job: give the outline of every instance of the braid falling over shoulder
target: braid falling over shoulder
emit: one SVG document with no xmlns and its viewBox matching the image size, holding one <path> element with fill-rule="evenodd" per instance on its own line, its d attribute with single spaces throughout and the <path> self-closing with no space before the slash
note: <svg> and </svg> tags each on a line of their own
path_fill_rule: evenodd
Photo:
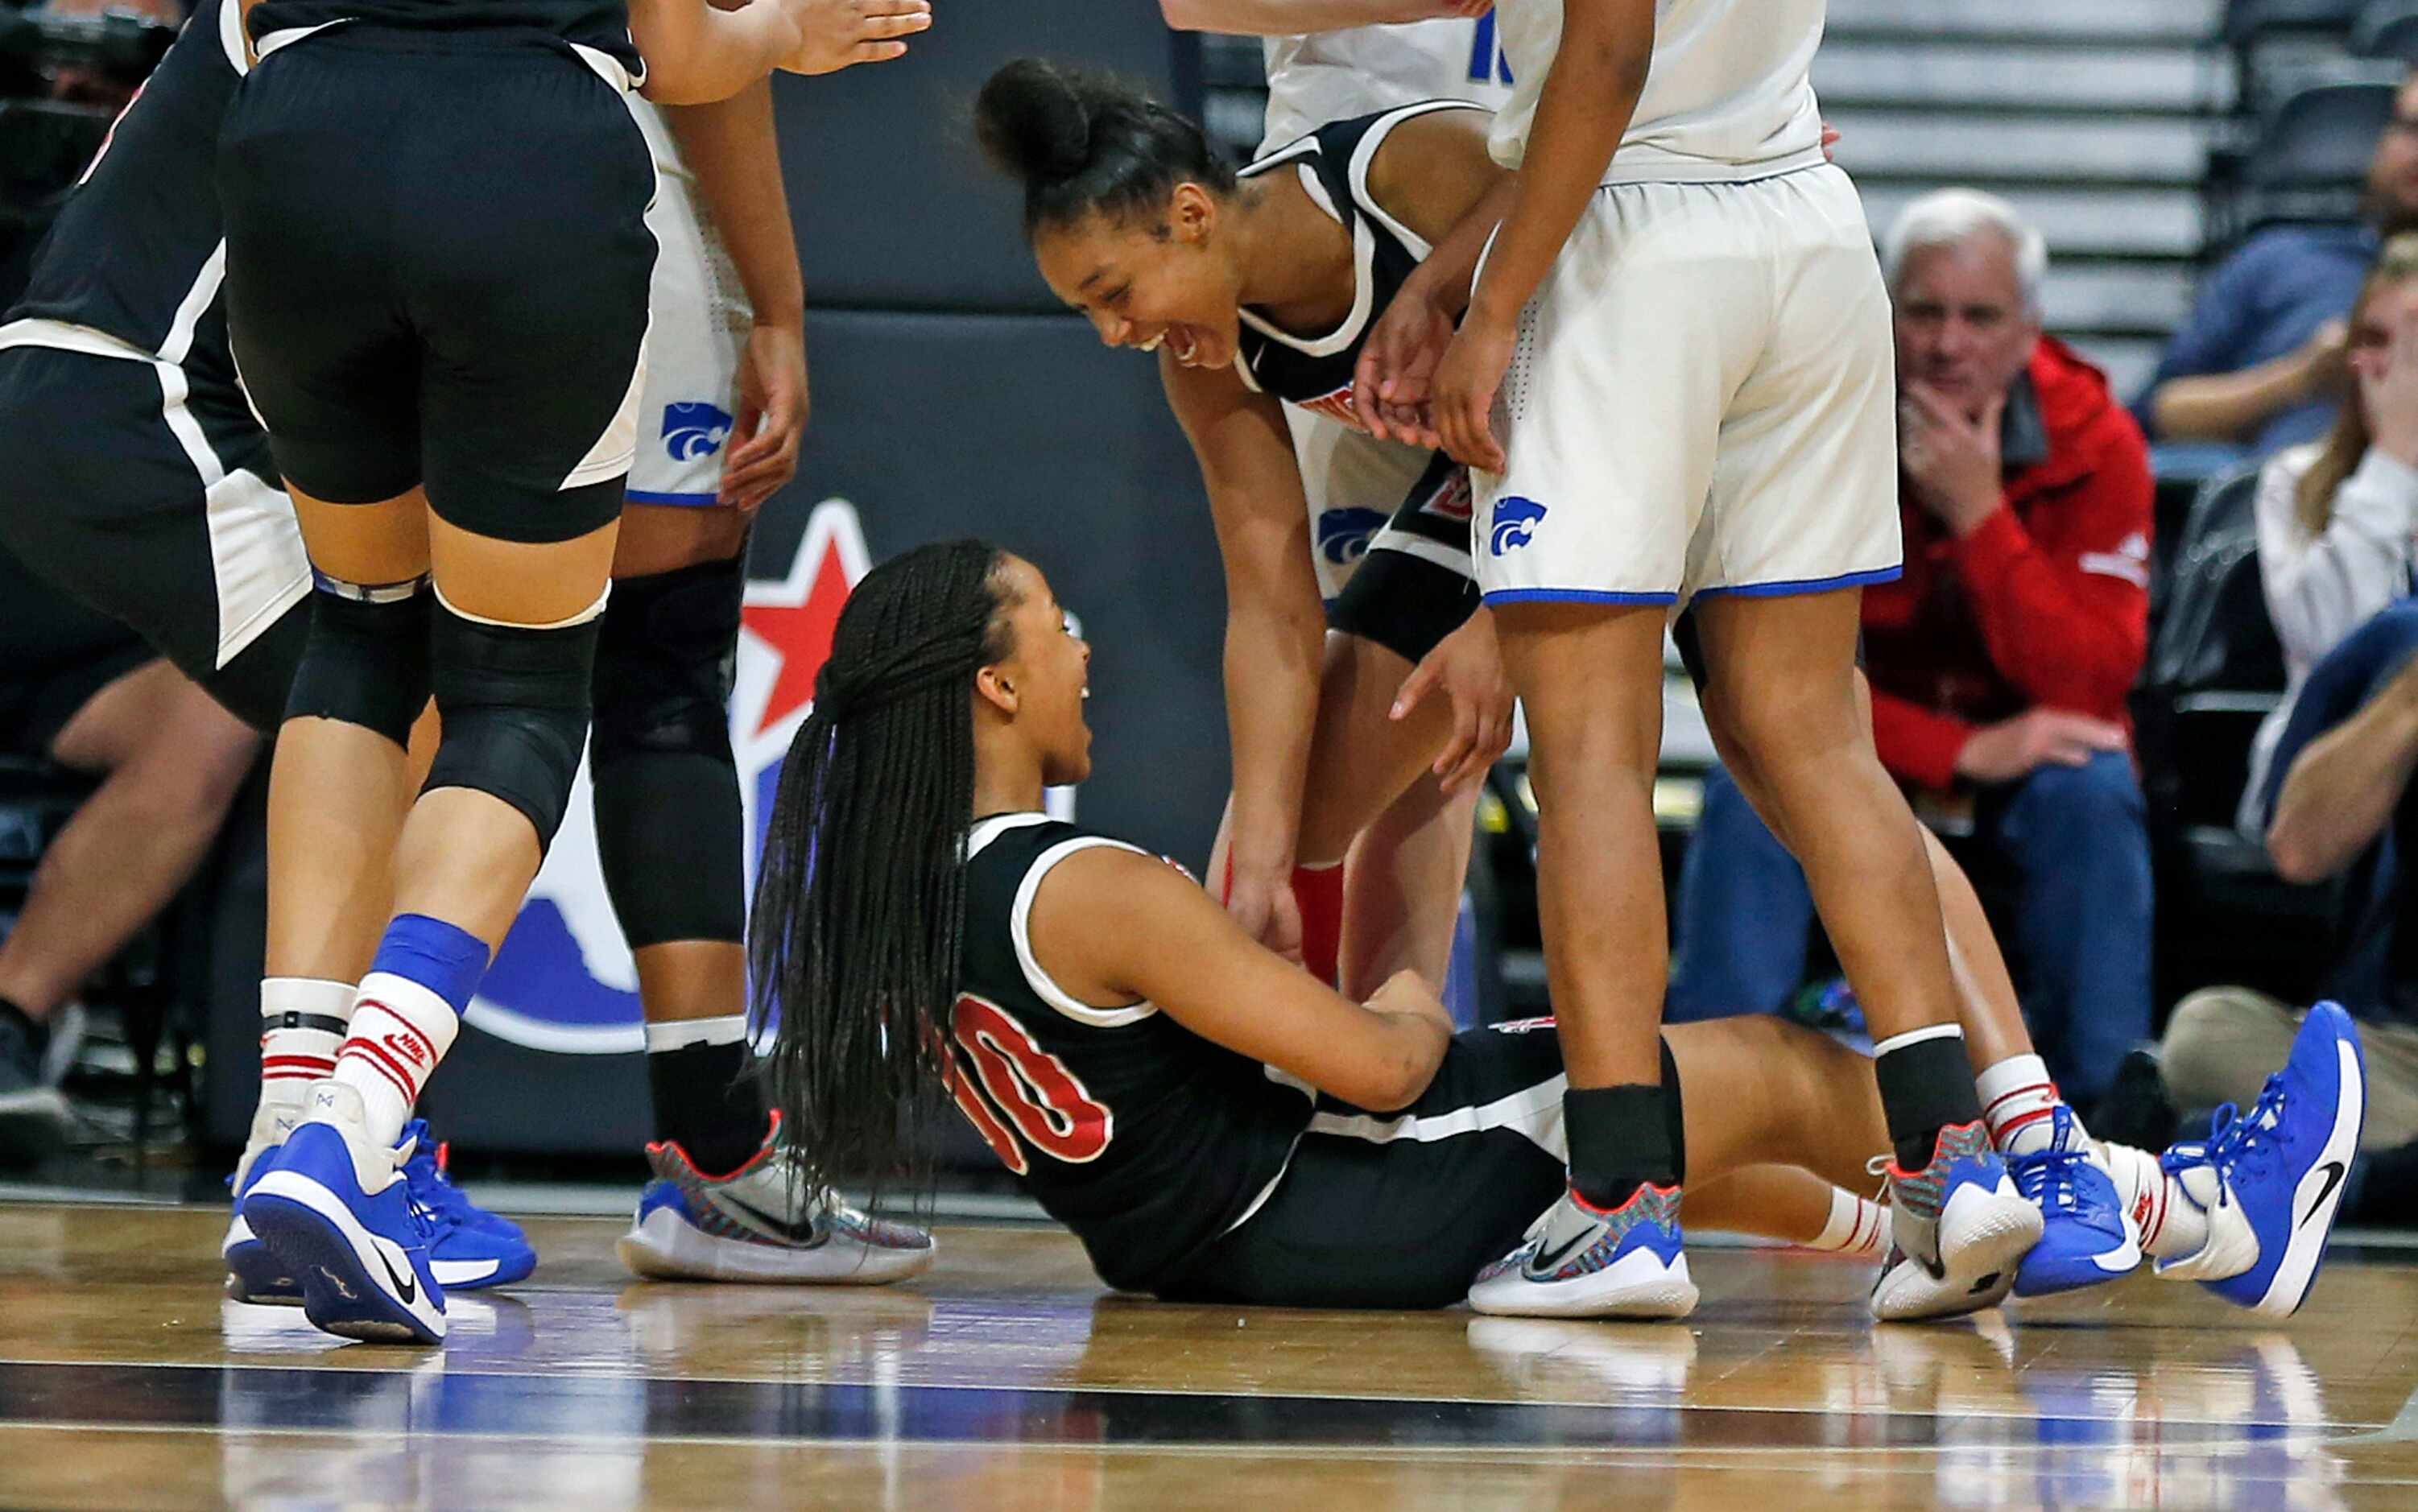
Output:
<svg viewBox="0 0 2418 1512">
<path fill-rule="evenodd" d="M 963 935 L 964 842 L 971 816 L 974 771 L 971 696 L 973 673 L 1008 653 L 998 549 L 976 541 L 923 546 L 879 567 L 858 585 L 841 614 L 812 711 L 794 739 L 778 784 L 751 917 L 750 963 L 758 1027 L 777 1014 L 778 1029 L 766 1067 L 770 1094 L 809 1185 L 905 1177 L 920 1194 L 929 1176 L 928 1127 L 946 1100 L 945 1031 L 957 983 Z"/>
</svg>

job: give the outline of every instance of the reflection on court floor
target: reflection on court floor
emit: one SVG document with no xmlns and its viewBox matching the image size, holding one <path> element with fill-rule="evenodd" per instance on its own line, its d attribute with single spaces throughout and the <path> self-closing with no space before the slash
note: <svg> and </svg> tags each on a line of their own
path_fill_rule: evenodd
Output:
<svg viewBox="0 0 2418 1512">
<path fill-rule="evenodd" d="M 2304 1315 L 2280 1329 L 2151 1277 L 1945 1327 L 1874 1327 L 1862 1314 L 1863 1267 L 1775 1251 L 1706 1249 L 1696 1264 L 1706 1300 L 1689 1323 L 1631 1326 L 1477 1318 L 1171 1306 L 1102 1292 L 1070 1238 L 1041 1229 L 944 1229 L 936 1271 L 911 1287 L 856 1291 L 633 1284 L 612 1262 L 610 1223 L 559 1218 L 531 1225 L 544 1260 L 528 1286 L 455 1299 L 443 1352 L 347 1344 L 310 1329 L 295 1311 L 223 1303 L 214 1290 L 215 1213 L 0 1206 L 0 1504 L 164 1507 L 218 1505 L 878 1506 L 1506 1505 L 1698 1506 L 2048 1506 L 2406 1507 L 2418 1482 L 2417 1266 L 2347 1259 L 2332 1268 Z"/>
</svg>

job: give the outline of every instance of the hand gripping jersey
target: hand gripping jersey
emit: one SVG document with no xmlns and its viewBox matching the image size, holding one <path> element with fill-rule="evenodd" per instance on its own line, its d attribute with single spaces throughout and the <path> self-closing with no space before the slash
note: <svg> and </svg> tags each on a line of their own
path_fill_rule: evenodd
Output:
<svg viewBox="0 0 2418 1512">
<path fill-rule="evenodd" d="M 1491 110 L 1500 108 L 1510 97 L 1510 77 L 1498 39 L 1496 23 L 1491 15 L 1474 20 L 1446 19 L 1400 24 L 1361 26 L 1307 35 L 1267 38 L 1263 48 L 1268 92 L 1263 154 L 1283 145 L 1324 123 L 1371 114 L 1416 101 L 1444 99 L 1462 99 Z"/>
<path fill-rule="evenodd" d="M 1826 0 L 1656 0 L 1656 37 L 1647 83 L 1602 182 L 1745 182 L 1821 164 L 1820 113 L 1808 73 L 1826 23 Z M 1561 44 L 1564 0 L 1501 0 L 1494 10 L 1514 84 L 1512 98 L 1497 115 L 1491 144 L 1496 160 L 1513 168 L 1522 161 L 1538 97 Z"/>
<path fill-rule="evenodd" d="M 1293 166 L 1311 198 L 1351 231 L 1355 251 L 1354 305 L 1341 325 L 1324 334 L 1308 338 L 1284 331 L 1247 306 L 1242 311 L 1236 368 L 1247 386 L 1356 427 L 1351 403 L 1354 369 L 1371 324 L 1431 249 L 1429 243 L 1373 201 L 1367 185 L 1370 163 L 1388 134 L 1404 121 L 1437 112 L 1477 109 L 1461 100 L 1431 100 L 1328 125 L 1246 166 L 1239 176 L 1248 178 Z"/>
<path fill-rule="evenodd" d="M 1136 848 L 1037 814 L 1010 814 L 979 820 L 970 834 L 961 991 L 952 1011 L 948 1045 L 955 1101 L 1001 1159 L 1048 1214 L 1077 1233 L 1102 1279 L 1120 1289 L 1144 1291 L 1255 1212 L 1282 1173 L 1311 1116 L 1312 1097 L 1301 1084 L 1186 1030 L 1147 1001 L 1111 1008 L 1085 1005 L 1061 989 L 1034 960 L 1029 933 L 1031 909 L 1046 874 L 1071 854 L 1098 846 Z"/>
</svg>

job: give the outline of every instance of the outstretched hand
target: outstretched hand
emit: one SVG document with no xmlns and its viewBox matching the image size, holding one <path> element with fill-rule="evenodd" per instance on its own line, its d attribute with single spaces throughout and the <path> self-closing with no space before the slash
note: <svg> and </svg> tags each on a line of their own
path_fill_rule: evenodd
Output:
<svg viewBox="0 0 2418 1512">
<path fill-rule="evenodd" d="M 861 63 L 889 61 L 904 55 L 908 48 L 904 38 L 928 29 L 932 23 L 930 0 L 782 0 L 803 38 L 801 47 L 779 64 L 785 71 L 811 75 L 834 72 Z"/>
</svg>

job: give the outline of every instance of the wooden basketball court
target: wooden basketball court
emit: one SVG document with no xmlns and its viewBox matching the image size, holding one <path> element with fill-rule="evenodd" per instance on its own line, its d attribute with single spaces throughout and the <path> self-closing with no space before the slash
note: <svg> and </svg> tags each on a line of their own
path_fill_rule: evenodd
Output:
<svg viewBox="0 0 2418 1512">
<path fill-rule="evenodd" d="M 2274 1327 L 2188 1287 L 2149 1277 L 1945 1327 L 1873 1326 L 1862 1310 L 1869 1266 L 1803 1254 L 1700 1246 L 1693 1259 L 1705 1303 L 1689 1323 L 1647 1326 L 1167 1306 L 1104 1292 L 1071 1238 L 1048 1228 L 942 1226 L 939 1265 L 918 1283 L 872 1290 L 636 1284 L 612 1258 L 612 1219 L 533 1219 L 542 1263 L 531 1282 L 499 1292 L 456 1294 L 442 1352 L 351 1344 L 314 1332 L 296 1311 L 222 1302 L 216 1256 L 223 1209 L 0 1204 L 0 1505 L 154 1509 L 217 1506 L 1108 1508 L 1416 1506 L 1763 1508 L 1974 1506 L 2410 1507 L 2418 1500 L 2418 1252 L 2342 1248 L 2301 1318 Z"/>
</svg>

